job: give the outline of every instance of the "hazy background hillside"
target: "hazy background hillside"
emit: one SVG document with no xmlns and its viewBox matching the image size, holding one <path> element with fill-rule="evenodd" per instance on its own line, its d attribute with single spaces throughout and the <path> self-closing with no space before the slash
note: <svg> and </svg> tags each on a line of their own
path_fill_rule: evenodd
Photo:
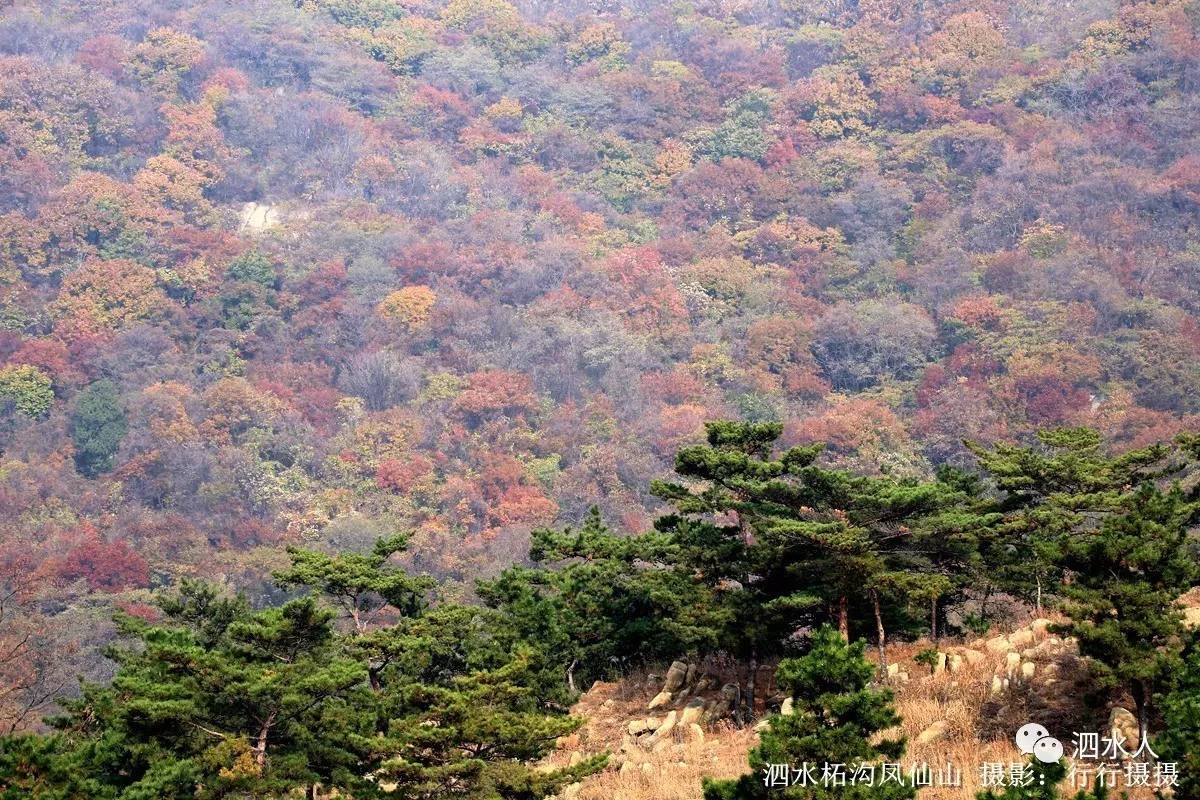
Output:
<svg viewBox="0 0 1200 800">
<path fill-rule="evenodd" d="M 35 586 L 34 652 L 19 668 L 52 688 L 108 633 L 111 608 L 146 610 L 151 589 L 190 574 L 228 582 L 263 600 L 287 542 L 354 550 L 395 529 L 415 530 L 412 566 L 462 583 L 524 558 L 532 527 L 580 520 L 592 504 L 618 529 L 644 531 L 658 508 L 645 489 L 715 416 L 787 422 L 782 444 L 827 441 L 829 462 L 865 472 L 927 476 L 938 464 L 968 462 L 961 440 L 1022 440 L 1039 426 L 1090 424 L 1120 447 L 1149 443 L 1200 423 L 1200 45 L 1200 2 L 882 0 L 658 3 L 349 0 L 213 2 L 86 1 L 3 4 L 0 19 L 0 557 L 8 585 Z"/>
</svg>

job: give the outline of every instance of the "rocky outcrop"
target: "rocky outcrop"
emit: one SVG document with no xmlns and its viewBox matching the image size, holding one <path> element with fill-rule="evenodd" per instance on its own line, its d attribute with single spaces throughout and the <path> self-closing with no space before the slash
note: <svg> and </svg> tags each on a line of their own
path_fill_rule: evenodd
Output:
<svg viewBox="0 0 1200 800">
<path fill-rule="evenodd" d="M 246 202 L 243 207 L 240 216 L 238 233 L 259 233 L 278 226 L 280 221 L 278 211 L 273 205 L 253 202 Z"/>
<path fill-rule="evenodd" d="M 680 725 L 685 727 L 695 723 L 699 723 L 703 718 L 708 704 L 701 697 L 693 697 L 684 707 L 681 711 L 679 721 Z"/>
<path fill-rule="evenodd" d="M 1139 746 L 1140 734 L 1137 720 L 1134 714 L 1125 708 L 1118 706 L 1111 709 L 1108 724 L 1110 735 L 1114 741 L 1123 742 L 1123 748 L 1130 753 L 1134 752 Z"/>
<path fill-rule="evenodd" d="M 689 667 L 689 665 L 681 661 L 676 661 L 671 664 L 664 681 L 662 688 L 662 692 L 672 694 L 678 692 L 686 686 L 689 672 L 695 677 L 695 666 Z"/>
<path fill-rule="evenodd" d="M 673 698 L 672 693 L 664 690 L 660 692 L 651 700 L 647 706 L 647 710 L 654 710 L 666 706 L 672 702 Z"/>
</svg>

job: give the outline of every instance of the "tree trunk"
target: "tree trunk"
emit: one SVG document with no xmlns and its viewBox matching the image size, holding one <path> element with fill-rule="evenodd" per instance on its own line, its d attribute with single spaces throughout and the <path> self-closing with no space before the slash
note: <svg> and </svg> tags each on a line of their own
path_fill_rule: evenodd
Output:
<svg viewBox="0 0 1200 800">
<path fill-rule="evenodd" d="M 268 737 L 277 717 L 277 711 L 272 711 L 262 725 L 258 734 L 254 748 L 255 754 L 255 762 L 261 769 L 265 764 Z"/>
<path fill-rule="evenodd" d="M 1132 693 L 1135 704 L 1135 710 L 1138 726 L 1138 749 L 1144 745 L 1148 732 L 1148 696 L 1143 681 L 1135 680 L 1132 685 Z"/>
<path fill-rule="evenodd" d="M 756 688 L 756 678 L 758 670 L 758 653 L 756 648 L 752 648 L 749 661 L 749 673 L 746 690 L 744 716 L 744 720 L 748 723 L 754 719 Z"/>
<path fill-rule="evenodd" d="M 1035 610 L 1038 617 L 1041 617 L 1042 613 L 1042 584 L 1040 575 L 1035 575 L 1036 585 L 1036 589 Z"/>
<path fill-rule="evenodd" d="M 871 589 L 870 593 L 873 605 L 877 637 L 877 646 L 879 658 L 879 668 L 881 677 L 886 681 L 888 674 L 888 667 L 886 653 L 886 638 L 885 629 L 882 621 L 879 595 L 877 589 Z"/>
<path fill-rule="evenodd" d="M 844 640 L 849 641 L 848 597 L 844 593 L 839 597 L 837 613 L 838 621 L 838 630 Z"/>
<path fill-rule="evenodd" d="M 317 784 L 310 784 L 306 790 L 306 800 L 316 800 L 317 796 Z"/>
<path fill-rule="evenodd" d="M 569 688 L 574 695 L 577 691 L 573 676 L 574 670 L 577 665 L 577 660 L 573 660 L 567 670 L 566 675 Z"/>
<path fill-rule="evenodd" d="M 938 599 L 936 596 L 931 599 L 931 608 L 930 627 L 931 637 L 934 642 L 939 641 L 938 626 Z"/>
</svg>

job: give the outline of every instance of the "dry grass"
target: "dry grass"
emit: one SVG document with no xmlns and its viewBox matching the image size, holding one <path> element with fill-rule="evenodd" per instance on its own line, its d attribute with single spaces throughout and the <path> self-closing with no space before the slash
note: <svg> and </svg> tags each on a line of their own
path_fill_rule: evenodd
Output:
<svg viewBox="0 0 1200 800">
<path fill-rule="evenodd" d="M 934 770 L 949 763 L 961 770 L 961 787 L 924 787 L 919 796 L 924 800 L 967 800 L 980 790 L 980 764 L 994 762 L 1006 764 L 1025 761 L 1009 737 L 985 738 L 980 731 L 1007 730 L 1008 721 L 996 722 L 997 699 L 991 692 L 992 676 L 1003 670 L 1004 654 L 986 653 L 986 660 L 974 666 L 964 665 L 958 672 L 929 675 L 929 669 L 911 659 L 929 643 L 918 642 L 889 647 L 888 659 L 908 672 L 910 681 L 892 687 L 908 745 L 903 761 L 905 767 L 926 762 Z M 651 753 L 631 752 L 636 768 L 609 769 L 589 779 L 571 796 L 583 800 L 699 800 L 703 777 L 728 778 L 747 772 L 747 753 L 757 742 L 757 733 L 724 725 L 707 732 L 702 743 L 678 736 Z M 575 712 L 589 719 L 576 741 L 571 741 L 548 761 L 554 764 L 567 764 L 573 752 L 589 754 L 608 751 L 620 760 L 627 722 L 647 715 L 645 704 L 656 690 L 655 678 L 638 674 L 618 683 L 597 684 L 581 701 Z M 949 728 L 945 737 L 924 744 L 916 741 L 923 730 L 942 720 Z"/>
<path fill-rule="evenodd" d="M 990 657 L 985 663 L 952 674 L 928 675 L 928 668 L 921 665 L 908 664 L 912 681 L 896 688 L 896 707 L 903 720 L 902 727 L 908 738 L 908 746 L 904 758 L 906 764 L 928 763 L 933 769 L 950 763 L 962 771 L 962 788 L 928 787 L 919 796 L 925 800 L 949 800 L 953 798 L 972 798 L 981 787 L 979 765 L 989 762 L 1021 762 L 1025 760 L 1011 740 L 983 741 L 978 734 L 984 705 L 991 696 L 990 687 L 992 676 L 1001 665 L 1002 658 Z M 949 731 L 944 739 L 922 745 L 916 741 L 920 733 L 939 720 L 949 723 Z"/>
<path fill-rule="evenodd" d="M 650 764 L 650 771 L 646 772 L 640 767 L 625 775 L 615 770 L 608 770 L 586 782 L 577 796 L 580 800 L 697 800 L 701 795 L 700 787 L 704 777 L 723 778 L 735 777 L 747 771 L 746 754 L 757 742 L 757 735 L 747 729 L 712 732 L 704 742 L 677 742 L 664 752 L 648 754 L 644 762 Z"/>
</svg>

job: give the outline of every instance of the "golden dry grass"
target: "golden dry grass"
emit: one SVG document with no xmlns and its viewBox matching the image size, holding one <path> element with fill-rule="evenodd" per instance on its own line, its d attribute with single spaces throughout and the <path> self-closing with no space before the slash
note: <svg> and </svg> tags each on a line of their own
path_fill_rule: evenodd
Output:
<svg viewBox="0 0 1200 800">
<path fill-rule="evenodd" d="M 982 737 L 993 675 L 1003 670 L 1004 654 L 985 653 L 986 661 L 952 673 L 929 674 L 929 669 L 911 660 L 927 643 L 920 642 L 888 647 L 888 659 L 908 672 L 910 681 L 892 686 L 908 745 L 903 761 L 905 767 L 926 762 L 932 768 L 952 764 L 961 769 L 961 787 L 925 787 L 919 795 L 924 800 L 966 800 L 980 790 L 981 763 L 1022 763 L 1026 760 L 1007 736 L 990 740 Z M 703 743 L 679 735 L 653 753 L 633 753 L 637 768 L 609 769 L 585 781 L 571 796 L 580 800 L 700 800 L 702 777 L 734 777 L 747 771 L 747 753 L 758 741 L 752 730 L 723 725 L 707 731 Z M 647 716 L 646 703 L 654 691 L 640 674 L 617 683 L 598 684 L 583 697 L 575 712 L 588 719 L 578 736 L 548 760 L 556 765 L 568 763 L 573 752 L 588 754 L 607 751 L 619 757 L 628 721 Z M 949 724 L 946 736 L 930 743 L 918 742 L 920 733 L 939 720 Z"/>
<path fill-rule="evenodd" d="M 950 800 L 954 798 L 972 798 L 980 788 L 980 765 L 987 762 L 1021 762 L 1025 760 L 1011 740 L 983 741 L 978 734 L 983 706 L 990 696 L 991 679 L 1003 658 L 991 657 L 985 663 L 951 674 L 928 675 L 928 668 L 920 665 L 908 664 L 913 680 L 896 688 L 896 707 L 903 720 L 902 727 L 908 738 L 908 747 L 904 757 L 905 764 L 928 763 L 932 768 L 950 763 L 962 770 L 962 788 L 930 787 L 923 789 L 920 796 L 926 800 Z M 927 744 L 917 742 L 919 734 L 937 721 L 947 721 L 950 730 L 943 739 Z"/>
</svg>

